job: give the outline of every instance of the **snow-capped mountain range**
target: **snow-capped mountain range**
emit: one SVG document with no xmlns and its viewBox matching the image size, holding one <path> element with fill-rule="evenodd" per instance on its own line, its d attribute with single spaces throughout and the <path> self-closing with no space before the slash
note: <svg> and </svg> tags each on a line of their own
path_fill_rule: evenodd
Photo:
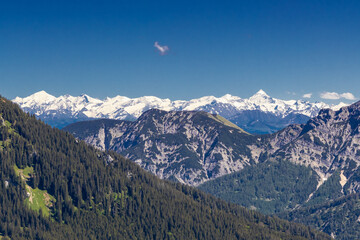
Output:
<svg viewBox="0 0 360 240">
<path fill-rule="evenodd" d="M 277 117 L 283 118 L 291 114 L 300 114 L 310 118 L 316 116 L 320 109 L 327 108 L 337 109 L 346 104 L 342 103 L 333 107 L 321 102 L 312 103 L 307 101 L 299 100 L 282 100 L 270 97 L 262 90 L 260 90 L 250 98 L 245 99 L 227 94 L 219 98 L 212 96 L 207 96 L 187 101 L 183 100 L 179 100 L 173 101 L 152 96 L 147 96 L 136 98 L 130 98 L 122 96 L 118 96 L 102 100 L 91 97 L 85 94 L 76 97 L 68 95 L 64 95 L 59 97 L 52 96 L 44 91 L 41 91 L 24 98 L 17 97 L 12 101 L 18 104 L 27 112 L 34 114 L 38 117 L 51 125 L 61 128 L 68 124 L 82 120 L 102 118 L 124 120 L 135 120 L 144 112 L 150 109 L 156 109 L 170 111 L 204 111 L 220 115 L 231 120 L 231 118 L 244 111 L 260 111 L 264 113 L 269 113 Z"/>
</svg>

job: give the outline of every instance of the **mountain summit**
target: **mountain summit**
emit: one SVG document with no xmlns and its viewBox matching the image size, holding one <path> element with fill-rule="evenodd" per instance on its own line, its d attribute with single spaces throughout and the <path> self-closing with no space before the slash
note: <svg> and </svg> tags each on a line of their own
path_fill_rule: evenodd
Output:
<svg viewBox="0 0 360 240">
<path fill-rule="evenodd" d="M 262 89 L 261 88 L 258 92 L 253 95 L 254 96 L 264 96 L 269 97 L 269 95 Z"/>
<path fill-rule="evenodd" d="M 57 98 L 52 95 L 51 95 L 44 91 L 39 91 L 25 98 L 21 98 L 17 97 L 12 101 L 16 102 L 20 102 L 27 103 L 28 106 L 30 106 L 33 104 L 45 104 L 53 101 Z M 25 103 L 24 107 L 26 105 Z"/>
</svg>

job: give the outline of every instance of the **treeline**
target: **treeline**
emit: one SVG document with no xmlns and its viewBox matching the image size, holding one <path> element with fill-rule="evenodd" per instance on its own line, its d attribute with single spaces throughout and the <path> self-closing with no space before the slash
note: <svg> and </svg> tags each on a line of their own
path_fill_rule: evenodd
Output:
<svg viewBox="0 0 360 240">
<path fill-rule="evenodd" d="M 68 133 L 52 128 L 31 116 L 22 112 L 18 106 L 3 98 L 0 99 L 0 234 L 15 239 L 330 239 L 327 235 L 315 231 L 305 226 L 270 217 L 221 201 L 194 188 L 161 180 L 146 172 L 135 164 L 113 152 L 101 152 L 89 146 L 82 141 L 78 141 Z M 50 217 L 46 217 L 40 212 L 31 211 L 24 202 L 27 197 L 27 185 L 34 189 L 45 190 L 57 200 L 50 208 L 51 212 Z M 21 169 L 33 166 L 34 172 L 28 180 L 24 181 L 14 170 L 15 166 Z"/>
</svg>

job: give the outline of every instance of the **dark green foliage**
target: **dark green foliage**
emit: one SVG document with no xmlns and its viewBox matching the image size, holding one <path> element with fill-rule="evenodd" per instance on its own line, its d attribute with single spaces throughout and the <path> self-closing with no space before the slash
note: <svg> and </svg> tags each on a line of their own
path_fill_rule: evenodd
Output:
<svg viewBox="0 0 360 240">
<path fill-rule="evenodd" d="M 304 203 L 312 192 L 316 190 L 317 180 L 317 174 L 310 168 L 294 164 L 288 161 L 268 161 L 252 166 L 246 167 L 241 171 L 218 178 L 200 185 L 199 188 L 216 196 L 225 200 L 245 206 L 249 208 L 253 208 L 267 214 L 274 213 L 294 208 L 299 204 Z"/>
<path fill-rule="evenodd" d="M 359 239 L 360 233 L 360 222 L 359 218 L 360 214 L 360 198 L 359 194 L 352 194 L 348 196 L 339 198 L 333 201 L 329 201 L 306 208 L 302 208 L 289 212 L 284 212 L 278 215 L 283 218 L 313 226 L 329 234 L 333 234 L 338 239 Z"/>
<path fill-rule="evenodd" d="M 340 184 L 340 171 L 334 172 L 330 178 L 325 181 L 318 189 L 316 189 L 317 181 L 316 173 L 312 170 L 303 166 L 295 165 L 287 161 L 273 162 L 268 161 L 251 167 L 248 167 L 239 172 L 228 175 L 205 183 L 198 187 L 201 189 L 225 200 L 245 206 L 249 208 L 254 207 L 264 213 L 274 213 L 281 218 L 305 224 L 316 228 L 329 234 L 333 234 L 338 239 L 358 239 L 360 235 L 360 202 L 358 193 L 343 198 L 342 188 Z M 344 189 L 349 188 L 351 184 L 346 184 Z M 357 172 L 351 178 L 359 177 Z M 307 198 L 312 193 L 310 200 Z M 350 178 L 349 182 L 353 182 Z"/>
<path fill-rule="evenodd" d="M 343 196 L 342 192 L 342 187 L 340 184 L 340 171 L 337 171 L 331 175 L 331 177 L 325 181 L 313 195 L 311 199 L 305 204 L 303 205 L 308 206 L 324 203 L 337 198 Z"/>
<path fill-rule="evenodd" d="M 146 172 L 136 165 L 113 152 L 101 152 L 76 139 L 69 134 L 50 127 L 23 112 L 14 104 L 0 97 L 0 140 L 2 144 L 0 150 L 0 234 L 15 239 L 329 239 L 328 236 L 301 225 L 290 223 L 276 218 L 268 217 L 222 201 L 201 192 L 194 188 L 161 180 Z M 46 191 L 56 198 L 49 217 L 44 217 L 42 213 L 30 210 L 25 203 L 26 195 L 25 184 L 21 178 L 17 176 L 14 169 L 15 164 L 20 170 L 31 166 L 35 172 L 27 182 L 34 188 Z M 4 119 L 11 123 L 6 125 Z"/>
</svg>

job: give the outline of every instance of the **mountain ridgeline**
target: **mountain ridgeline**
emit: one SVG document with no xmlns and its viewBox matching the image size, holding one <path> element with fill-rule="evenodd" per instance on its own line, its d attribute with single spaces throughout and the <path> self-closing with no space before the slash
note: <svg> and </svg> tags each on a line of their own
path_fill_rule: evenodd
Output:
<svg viewBox="0 0 360 240">
<path fill-rule="evenodd" d="M 270 217 L 224 202 L 185 185 L 163 181 L 148 173 L 132 162 L 113 152 L 104 152 L 94 148 L 64 132 L 46 125 L 32 116 L 21 111 L 19 107 L 4 98 L 0 98 L 0 232 L 1 236 L 13 239 L 331 239 L 327 235 L 315 231 L 305 226 Z"/>
</svg>

